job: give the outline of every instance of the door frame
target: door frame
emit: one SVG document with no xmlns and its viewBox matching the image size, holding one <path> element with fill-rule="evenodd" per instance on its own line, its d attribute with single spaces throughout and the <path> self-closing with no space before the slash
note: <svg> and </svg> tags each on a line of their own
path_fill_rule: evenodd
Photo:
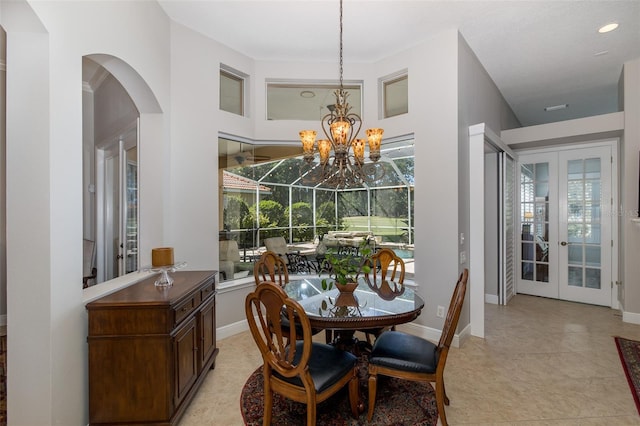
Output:
<svg viewBox="0 0 640 426">
<path fill-rule="evenodd" d="M 483 123 L 469 126 L 469 209 L 468 213 L 469 221 L 469 266 L 470 334 L 477 337 L 484 338 L 485 294 L 485 256 L 484 252 L 485 212 L 484 186 L 485 166 L 485 144 L 488 144 L 496 150 L 506 152 L 517 161 L 517 153 L 510 148 L 489 128 Z"/>
<path fill-rule="evenodd" d="M 515 150 L 520 155 L 554 153 L 576 149 L 602 147 L 609 147 L 611 150 L 611 209 L 602 212 L 603 216 L 607 214 L 612 217 L 611 224 L 611 238 L 612 242 L 611 253 L 611 309 L 619 309 L 620 303 L 618 296 L 618 291 L 615 291 L 615 284 L 619 279 L 618 256 L 618 250 L 620 238 L 619 231 L 619 224 L 620 218 L 617 214 L 619 195 L 619 176 L 618 165 L 620 138 L 607 138 L 609 139 L 599 140 L 592 142 L 566 144 L 548 147 Z M 517 215 L 517 228 L 521 227 L 519 210 L 520 206 L 520 196 L 518 190 L 517 203 L 518 212 Z M 516 286 L 516 294 L 519 292 Z M 518 258 L 518 265 L 521 259 Z M 518 168 L 521 166 L 518 162 Z"/>
</svg>

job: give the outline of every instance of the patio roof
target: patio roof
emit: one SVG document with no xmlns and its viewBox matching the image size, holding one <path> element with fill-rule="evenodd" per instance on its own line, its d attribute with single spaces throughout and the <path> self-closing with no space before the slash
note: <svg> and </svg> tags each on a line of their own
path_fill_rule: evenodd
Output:
<svg viewBox="0 0 640 426">
<path fill-rule="evenodd" d="M 259 184 L 257 181 L 241 176 L 232 173 L 225 170 L 223 172 L 223 190 L 231 192 L 248 192 L 255 193 L 257 188 L 262 193 L 270 193 L 272 189 L 267 186 Z"/>
</svg>

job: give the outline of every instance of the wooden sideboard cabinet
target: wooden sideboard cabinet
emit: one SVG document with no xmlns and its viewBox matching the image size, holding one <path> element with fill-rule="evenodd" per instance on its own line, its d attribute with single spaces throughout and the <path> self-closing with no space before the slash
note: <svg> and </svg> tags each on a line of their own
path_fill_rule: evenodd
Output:
<svg viewBox="0 0 640 426">
<path fill-rule="evenodd" d="M 88 320 L 89 416 L 90 425 L 131 424 L 175 425 L 180 418 L 210 369 L 214 368 L 218 350 L 216 345 L 215 298 L 216 290 L 215 281 L 216 271 L 181 271 L 170 274 L 175 281 L 171 287 L 162 289 L 155 286 L 156 275 L 87 304 Z"/>
</svg>

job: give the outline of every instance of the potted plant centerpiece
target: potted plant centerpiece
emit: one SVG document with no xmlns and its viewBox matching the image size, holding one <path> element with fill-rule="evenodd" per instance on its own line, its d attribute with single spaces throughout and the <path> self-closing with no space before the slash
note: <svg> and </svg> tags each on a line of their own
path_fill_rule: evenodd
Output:
<svg viewBox="0 0 640 426">
<path fill-rule="evenodd" d="M 360 242 L 357 252 L 353 251 L 340 254 L 333 248 L 327 250 L 325 258 L 326 263 L 330 266 L 329 277 L 322 280 L 322 287 L 325 291 L 331 289 L 334 285 L 342 293 L 353 293 L 358 284 L 358 278 L 361 273 L 370 273 L 370 259 L 373 251 L 371 243 L 368 238 Z"/>
</svg>

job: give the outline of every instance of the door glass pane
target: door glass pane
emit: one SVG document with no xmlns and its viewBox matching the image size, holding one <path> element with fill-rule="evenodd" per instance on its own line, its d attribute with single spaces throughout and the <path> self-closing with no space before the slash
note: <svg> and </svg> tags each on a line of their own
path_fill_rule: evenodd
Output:
<svg viewBox="0 0 640 426">
<path fill-rule="evenodd" d="M 533 280 L 533 268 L 534 264 L 530 262 L 522 262 L 522 273 L 521 275 L 523 280 Z"/>
<path fill-rule="evenodd" d="M 521 239 L 522 279 L 544 282 L 549 282 L 549 258 L 548 254 L 549 222 L 549 163 L 537 163 L 535 164 L 525 164 L 521 166 L 521 207 L 521 218 L 522 228 Z"/>
<path fill-rule="evenodd" d="M 568 163 L 568 180 L 578 179 L 579 180 L 583 178 L 583 160 L 569 160 Z"/>
<path fill-rule="evenodd" d="M 601 250 L 600 246 L 594 246 L 587 245 L 585 248 L 585 262 L 587 266 L 597 267 L 601 267 Z"/>
<path fill-rule="evenodd" d="M 582 287 L 582 268 L 580 267 L 569 266 L 568 271 L 568 285 L 571 286 Z"/>
<path fill-rule="evenodd" d="M 137 161 L 137 149 L 135 147 L 126 151 L 127 164 L 126 165 L 126 231 L 126 248 L 125 252 L 126 256 L 126 273 L 132 272 L 138 270 L 138 206 Z"/>
<path fill-rule="evenodd" d="M 590 159 L 585 159 L 585 179 L 596 179 L 599 181 L 601 177 L 600 173 L 601 169 L 600 158 L 594 158 Z"/>
<path fill-rule="evenodd" d="M 585 227 L 586 231 L 584 241 L 585 243 L 596 244 L 601 244 L 601 237 L 600 228 L 601 228 L 599 224 L 586 224 Z"/>
<path fill-rule="evenodd" d="M 600 202 L 585 202 L 585 222 L 600 222 L 601 218 Z"/>
<path fill-rule="evenodd" d="M 587 268 L 585 271 L 586 280 L 585 287 L 590 288 L 596 289 L 600 289 L 601 285 L 601 270 L 597 269 Z"/>
<path fill-rule="evenodd" d="M 535 164 L 535 172 L 536 180 L 539 182 L 543 181 L 548 182 L 549 180 L 549 164 L 545 162 L 546 163 L 539 163 Z"/>
<path fill-rule="evenodd" d="M 576 265 L 582 265 L 583 263 L 583 251 L 581 246 L 576 246 L 570 245 L 568 248 L 568 260 L 569 264 Z"/>
<path fill-rule="evenodd" d="M 536 197 L 541 197 L 543 198 L 547 196 L 549 191 L 548 187 L 549 187 L 548 183 L 542 183 L 538 182 L 535 187 L 536 191 Z"/>
<path fill-rule="evenodd" d="M 595 201 L 601 201 L 601 187 L 600 180 L 585 180 L 585 199 Z"/>
<path fill-rule="evenodd" d="M 549 265 L 547 264 L 538 263 L 537 265 L 536 263 L 536 281 L 541 282 L 548 282 L 549 280 Z"/>
<path fill-rule="evenodd" d="M 573 286 L 599 289 L 601 285 L 600 279 L 601 253 L 601 231 L 600 227 L 601 211 L 601 162 L 599 158 L 581 160 L 570 160 L 567 164 L 568 168 L 567 175 L 568 191 L 567 204 L 568 240 L 571 244 L 568 249 L 568 285 Z"/>
<path fill-rule="evenodd" d="M 580 224 L 569 224 L 568 227 L 568 241 L 571 243 L 581 243 L 583 239 L 584 231 L 584 225 Z"/>
</svg>

